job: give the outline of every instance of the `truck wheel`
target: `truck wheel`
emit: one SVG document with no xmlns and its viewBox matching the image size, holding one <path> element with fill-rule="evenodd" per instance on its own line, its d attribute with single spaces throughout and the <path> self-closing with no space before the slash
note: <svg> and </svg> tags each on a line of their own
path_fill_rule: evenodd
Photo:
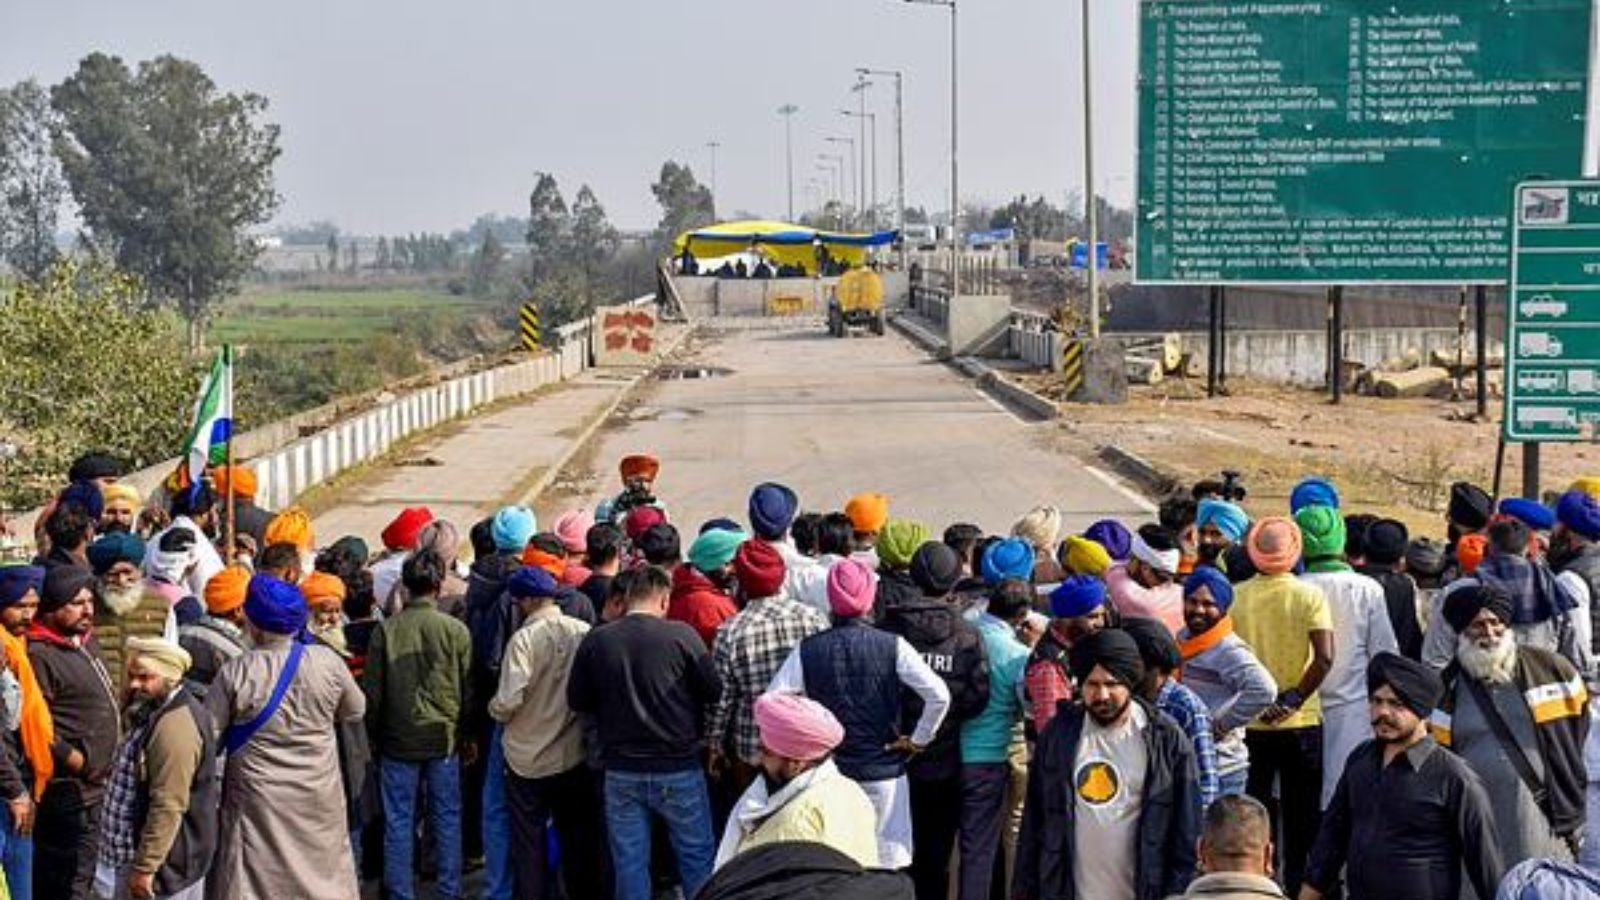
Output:
<svg viewBox="0 0 1600 900">
<path fill-rule="evenodd" d="M 885 316 L 883 312 L 879 311 L 872 321 L 871 328 L 874 335 L 881 336 L 885 335 Z"/>
</svg>

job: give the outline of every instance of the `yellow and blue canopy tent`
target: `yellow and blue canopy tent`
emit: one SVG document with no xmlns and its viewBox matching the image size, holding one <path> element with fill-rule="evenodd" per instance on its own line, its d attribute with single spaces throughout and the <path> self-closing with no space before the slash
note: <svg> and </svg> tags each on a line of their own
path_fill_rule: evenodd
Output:
<svg viewBox="0 0 1600 900">
<path fill-rule="evenodd" d="M 868 248 L 893 244 L 897 236 L 895 231 L 855 234 L 822 231 L 799 225 L 773 221 L 740 221 L 719 224 L 682 233 L 674 240 L 673 253 L 680 257 L 686 250 L 698 259 L 713 259 L 757 248 L 777 264 L 803 267 L 808 273 L 815 273 L 817 262 L 815 245 L 819 240 L 830 257 L 856 267 L 864 265 Z"/>
</svg>

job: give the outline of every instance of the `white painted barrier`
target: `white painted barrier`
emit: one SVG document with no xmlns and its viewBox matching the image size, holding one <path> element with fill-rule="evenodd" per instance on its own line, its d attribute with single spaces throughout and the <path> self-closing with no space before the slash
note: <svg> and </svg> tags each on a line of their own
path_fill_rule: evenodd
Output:
<svg viewBox="0 0 1600 900">
<path fill-rule="evenodd" d="M 531 359 L 455 378 L 391 399 L 349 421 L 341 422 L 245 462 L 258 475 L 257 503 L 276 510 L 292 504 L 300 495 L 342 471 L 382 455 L 406 437 L 468 415 L 497 400 L 519 396 L 578 375 L 592 366 L 595 323 L 593 317 L 557 328 L 558 348 Z M 628 305 L 640 306 L 654 303 L 654 294 L 632 300 Z M 171 470 L 176 461 L 155 468 L 163 475 Z"/>
</svg>

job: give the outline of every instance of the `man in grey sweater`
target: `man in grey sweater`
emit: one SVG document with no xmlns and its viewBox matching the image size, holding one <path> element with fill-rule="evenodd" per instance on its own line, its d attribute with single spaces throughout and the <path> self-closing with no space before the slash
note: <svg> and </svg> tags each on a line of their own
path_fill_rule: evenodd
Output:
<svg viewBox="0 0 1600 900">
<path fill-rule="evenodd" d="M 1225 575 L 1216 568 L 1200 566 L 1184 581 L 1184 609 L 1186 626 L 1178 637 L 1183 660 L 1182 682 L 1204 701 L 1212 719 L 1218 762 L 1219 796 L 1244 794 L 1248 777 L 1249 759 L 1244 739 L 1245 725 L 1274 703 L 1278 688 L 1273 678 L 1242 639 L 1233 633 L 1233 624 L 1227 613 L 1233 599 L 1233 588 Z"/>
</svg>

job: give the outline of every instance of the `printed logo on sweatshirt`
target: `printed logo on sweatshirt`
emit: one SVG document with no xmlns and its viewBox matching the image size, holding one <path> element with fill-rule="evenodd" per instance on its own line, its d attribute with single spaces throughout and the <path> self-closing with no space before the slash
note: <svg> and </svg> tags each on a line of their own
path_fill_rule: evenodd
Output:
<svg viewBox="0 0 1600 900">
<path fill-rule="evenodd" d="M 1119 772 L 1111 762 L 1101 759 L 1090 759 L 1078 768 L 1074 781 L 1078 797 L 1085 803 L 1094 807 L 1104 806 L 1115 800 L 1120 792 L 1123 782 Z"/>
</svg>

